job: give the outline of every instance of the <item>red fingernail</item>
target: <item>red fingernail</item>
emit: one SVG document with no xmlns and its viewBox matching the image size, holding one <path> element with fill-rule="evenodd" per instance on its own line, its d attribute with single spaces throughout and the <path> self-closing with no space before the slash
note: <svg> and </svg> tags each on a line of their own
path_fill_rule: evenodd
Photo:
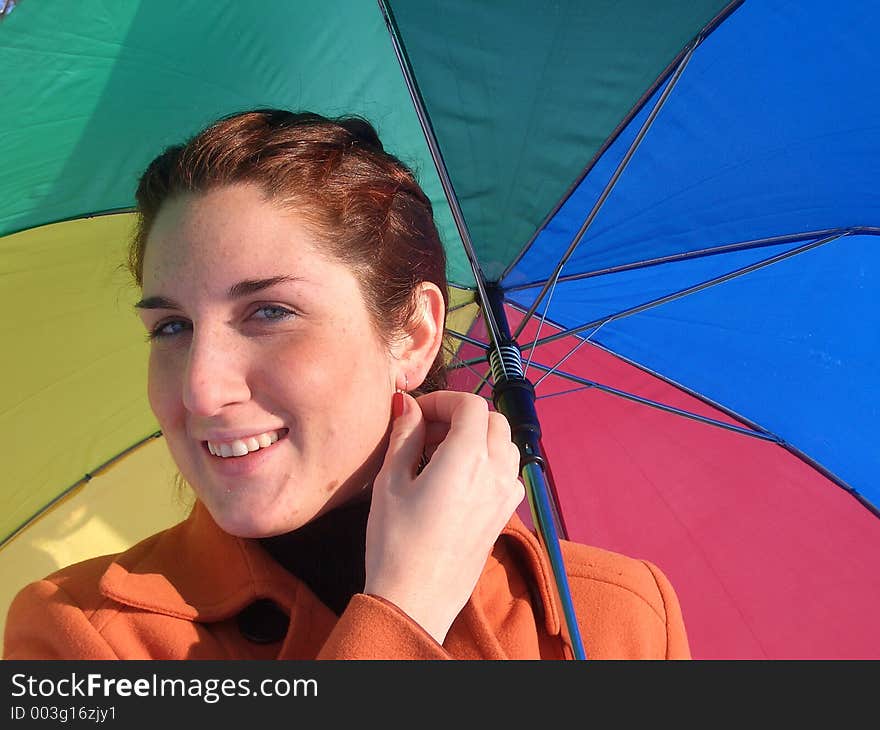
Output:
<svg viewBox="0 0 880 730">
<path fill-rule="evenodd" d="M 397 391 L 393 394 L 392 401 L 392 414 L 393 420 L 403 414 L 404 406 L 404 401 L 403 392 Z"/>
</svg>

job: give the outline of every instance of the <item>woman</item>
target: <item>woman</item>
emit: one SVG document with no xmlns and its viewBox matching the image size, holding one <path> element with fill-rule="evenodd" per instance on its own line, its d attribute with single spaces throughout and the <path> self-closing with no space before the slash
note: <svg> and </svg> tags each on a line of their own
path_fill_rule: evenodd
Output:
<svg viewBox="0 0 880 730">
<path fill-rule="evenodd" d="M 405 165 L 384 151 L 373 128 L 363 120 L 261 110 L 222 119 L 182 146 L 168 148 L 144 173 L 137 192 L 140 225 L 130 251 L 130 269 L 143 295 L 137 307 L 151 342 L 147 392 L 177 467 L 198 498 L 189 519 L 121 553 L 73 565 L 21 590 L 8 613 L 5 658 L 291 658 L 563 658 L 570 655 L 552 597 L 552 577 L 535 538 L 513 513 L 524 495 L 507 421 L 475 395 L 446 391 L 441 347 L 446 309 L 445 259 L 428 200 Z M 685 658 L 689 649 L 676 596 L 663 574 L 652 564 L 566 542 L 564 554 L 587 653 L 592 658 Z"/>
</svg>

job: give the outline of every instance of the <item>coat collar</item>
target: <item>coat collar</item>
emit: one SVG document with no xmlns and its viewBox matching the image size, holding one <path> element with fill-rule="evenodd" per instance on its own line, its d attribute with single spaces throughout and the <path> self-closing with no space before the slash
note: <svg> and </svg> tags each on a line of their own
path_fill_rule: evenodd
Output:
<svg viewBox="0 0 880 730">
<path fill-rule="evenodd" d="M 301 584 L 271 557 L 256 540 L 234 537 L 219 528 L 201 502 L 197 501 L 189 517 L 182 522 L 140 543 L 115 558 L 101 578 L 99 588 L 103 595 L 121 604 L 198 622 L 215 622 L 234 616 L 258 598 L 270 598 L 289 612 L 295 604 Z M 537 539 L 515 513 L 502 532 L 503 538 L 516 547 L 543 611 L 546 629 L 551 636 L 560 632 L 559 615 L 553 599 L 552 574 L 543 551 Z M 497 544 L 483 571 L 483 576 L 500 568 L 499 551 L 501 547 Z"/>
</svg>

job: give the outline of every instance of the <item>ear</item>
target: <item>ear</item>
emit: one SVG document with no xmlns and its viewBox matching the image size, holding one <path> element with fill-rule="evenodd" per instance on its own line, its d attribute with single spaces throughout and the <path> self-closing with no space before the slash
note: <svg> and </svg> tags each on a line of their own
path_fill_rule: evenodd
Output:
<svg viewBox="0 0 880 730">
<path fill-rule="evenodd" d="M 410 391 L 419 387 L 429 372 L 443 341 L 445 316 L 445 308 L 443 296 L 439 288 L 431 282 L 422 282 L 414 294 L 418 299 L 413 320 L 406 334 L 397 341 L 394 346 L 395 387 L 402 389 L 406 386 Z"/>
</svg>

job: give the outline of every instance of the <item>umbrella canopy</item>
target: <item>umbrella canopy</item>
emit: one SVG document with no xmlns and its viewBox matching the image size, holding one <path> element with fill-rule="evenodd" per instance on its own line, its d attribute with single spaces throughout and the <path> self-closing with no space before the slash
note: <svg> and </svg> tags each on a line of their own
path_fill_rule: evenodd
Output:
<svg viewBox="0 0 880 730">
<path fill-rule="evenodd" d="M 132 227 L 130 210 L 138 174 L 156 153 L 225 114 L 261 105 L 365 116 L 376 125 L 385 145 L 413 167 L 433 201 L 447 250 L 456 308 L 448 326 L 460 348 L 456 384 L 485 392 L 485 332 L 473 300 L 474 272 L 459 239 L 462 222 L 476 256 L 477 275 L 499 285 L 534 382 L 562 518 L 571 538 L 656 561 L 677 586 L 696 657 L 880 656 L 880 631 L 871 617 L 880 592 L 876 430 L 880 401 L 869 381 L 878 343 L 880 197 L 871 185 L 880 157 L 880 102 L 869 87 L 880 68 L 871 40 L 880 9 L 866 2 L 565 2 L 389 2 L 386 9 L 408 77 L 400 69 L 380 7 L 364 1 L 239 3 L 81 2 L 59 13 L 36 1 L 20 0 L 0 23 L 3 114 L 0 120 L 0 243 L 6 388 L 0 402 L 0 430 L 11 455 L 0 491 L 0 535 L 8 538 L 0 560 L 26 568 L 12 588 L 47 572 L 47 544 L 56 552 L 83 523 L 93 527 L 80 556 L 56 555 L 57 564 L 118 548 L 181 516 L 170 496 L 151 520 L 135 505 L 171 491 L 171 467 L 144 397 L 146 346 L 130 306 L 136 296 L 118 268 Z M 442 157 L 462 220 L 454 223 L 412 100 Z M 129 488 L 110 518 L 101 497 L 116 476 Z M 70 511 L 49 530 L 49 505 Z M 102 542 L 95 521 L 101 514 L 114 539 Z"/>
</svg>

